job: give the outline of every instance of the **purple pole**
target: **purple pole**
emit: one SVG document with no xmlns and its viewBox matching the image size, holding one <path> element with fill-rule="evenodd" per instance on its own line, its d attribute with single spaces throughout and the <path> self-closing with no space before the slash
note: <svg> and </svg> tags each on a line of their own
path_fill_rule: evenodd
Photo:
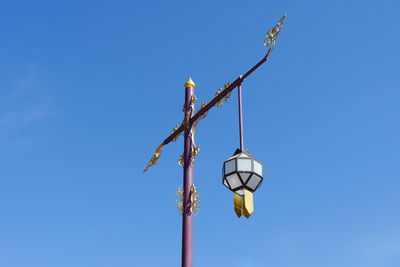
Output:
<svg viewBox="0 0 400 267">
<path fill-rule="evenodd" d="M 242 99 L 241 86 L 241 82 L 238 86 L 238 94 L 239 118 L 239 127 L 240 145 L 240 150 L 242 151 L 244 150 L 243 135 L 243 129 L 242 112 Z"/>
<path fill-rule="evenodd" d="M 191 201 L 190 197 L 191 193 L 191 187 L 193 184 L 193 167 L 191 163 L 192 157 L 192 143 L 191 136 L 192 124 L 189 124 L 188 128 L 185 129 L 184 138 L 184 164 L 183 173 L 184 177 L 183 186 L 183 192 L 184 196 L 183 200 L 182 229 L 182 267 L 192 267 L 193 257 L 193 215 L 190 210 L 191 205 Z M 194 96 L 194 91 L 195 85 L 193 81 L 189 78 L 185 85 L 185 110 L 189 112 L 189 118 L 193 116 L 193 111 L 191 105 L 192 96 Z"/>
</svg>

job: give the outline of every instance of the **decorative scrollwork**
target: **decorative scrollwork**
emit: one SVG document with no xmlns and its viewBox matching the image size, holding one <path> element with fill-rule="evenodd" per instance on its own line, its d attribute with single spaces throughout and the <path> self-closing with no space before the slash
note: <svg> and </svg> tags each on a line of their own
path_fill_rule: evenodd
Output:
<svg viewBox="0 0 400 267">
<path fill-rule="evenodd" d="M 198 154 L 199 153 L 200 145 L 197 145 L 197 148 L 194 144 L 191 151 L 191 166 L 193 166 L 194 159 Z"/>
<path fill-rule="evenodd" d="M 224 103 L 226 103 L 230 96 L 232 92 L 231 90 L 225 97 L 224 99 Z M 230 82 L 228 82 L 224 84 L 224 89 L 226 89 L 230 84 Z"/>
<path fill-rule="evenodd" d="M 174 142 L 177 141 L 178 137 L 179 139 L 180 134 L 179 134 L 171 140 Z M 172 131 L 172 135 L 179 127 L 177 124 Z"/>
<path fill-rule="evenodd" d="M 266 35 L 266 39 L 264 41 L 264 46 L 267 48 L 269 48 L 265 58 L 269 58 L 268 57 L 274 48 L 275 44 L 275 40 L 276 40 L 282 28 L 284 20 L 285 20 L 286 16 L 286 14 L 284 14 L 284 15 L 274 27 L 268 31 Z"/>
<path fill-rule="evenodd" d="M 217 108 L 218 107 L 222 107 L 224 102 L 225 103 L 226 103 L 230 96 L 232 92 L 231 90 L 225 97 L 225 98 L 222 99 L 216 103 Z M 222 91 L 222 88 L 219 88 L 215 95 L 215 97 L 219 95 Z M 224 89 L 226 89 L 230 84 L 230 82 L 228 82 L 224 84 Z"/>
<path fill-rule="evenodd" d="M 220 100 L 220 101 L 216 103 L 217 108 L 218 107 L 222 107 L 223 104 L 222 103 L 223 99 Z M 215 95 L 215 97 L 219 95 L 222 90 L 222 88 L 219 88 Z"/>
<path fill-rule="evenodd" d="M 192 145 L 193 145 L 192 150 L 192 162 L 190 163 L 193 163 L 194 156 L 197 156 L 199 151 L 199 147 L 198 145 L 196 149 L 196 147 L 194 139 L 195 131 L 200 120 L 205 118 L 206 117 L 208 112 L 206 114 L 201 117 L 200 117 L 194 122 L 191 133 L 191 137 Z M 196 151 L 197 149 L 197 153 L 194 154 L 193 152 L 193 146 L 194 147 Z"/>
<path fill-rule="evenodd" d="M 191 100 L 191 104 L 190 104 L 194 112 L 194 104 L 197 100 L 197 97 L 194 95 L 192 95 Z"/>
<path fill-rule="evenodd" d="M 194 184 L 192 184 L 191 189 L 191 206 L 190 211 L 194 216 L 198 215 L 200 207 L 200 205 L 196 204 L 200 199 L 198 192 L 197 192 L 195 187 Z"/>
<path fill-rule="evenodd" d="M 179 126 L 177 124 L 172 131 L 172 135 L 180 126 L 185 125 L 188 127 L 188 123 L 190 119 L 190 110 L 185 110 L 185 104 L 183 107 L 183 111 L 185 115 L 183 120 Z M 190 103 L 191 103 L 190 106 L 193 111 L 194 111 L 194 104 L 197 100 L 197 97 L 194 95 L 193 94 Z M 172 141 L 174 142 L 178 139 L 181 134 L 179 134 L 173 138 Z"/>
<path fill-rule="evenodd" d="M 179 161 L 178 159 L 179 166 L 183 166 L 184 162 L 184 155 L 183 154 L 179 156 Z"/>
<path fill-rule="evenodd" d="M 193 214 L 194 216 L 198 215 L 200 207 L 200 205 L 196 204 L 200 201 L 200 197 L 193 183 L 190 189 L 190 214 Z M 184 210 L 184 205 L 185 201 L 184 192 L 183 186 L 179 186 L 175 194 L 178 198 L 179 196 L 181 198 L 177 200 L 176 201 L 177 208 L 181 215 L 183 214 Z"/>
<path fill-rule="evenodd" d="M 184 199 L 183 188 L 181 185 L 179 188 L 178 186 L 177 192 L 174 194 L 178 197 L 180 196 L 181 198 L 177 200 L 176 201 L 177 208 L 180 213 L 183 214 L 183 212 L 184 206 L 183 208 Z"/>
<path fill-rule="evenodd" d="M 162 153 L 161 148 L 162 148 L 164 144 L 161 144 L 156 150 L 154 154 L 148 163 L 144 171 L 142 172 L 145 173 L 148 169 L 148 168 L 156 164 L 159 159 L 160 158 Z"/>
<path fill-rule="evenodd" d="M 199 118 L 204 119 L 206 117 L 207 117 L 209 111 L 206 112 Z M 207 102 L 203 102 L 201 105 L 201 109 L 205 107 L 207 104 Z"/>
<path fill-rule="evenodd" d="M 197 97 L 194 95 L 192 95 L 190 102 L 190 110 L 185 111 L 184 109 L 185 115 L 184 120 L 183 120 L 181 125 L 185 125 L 187 127 L 185 127 L 186 129 L 189 125 L 190 115 L 190 111 L 194 112 L 195 108 L 194 107 L 195 102 L 197 101 Z M 179 166 L 183 166 L 184 164 L 184 154 L 180 155 L 178 162 Z M 192 141 L 194 141 L 193 139 L 192 137 Z M 195 125 L 197 125 L 196 122 Z M 185 109 L 185 106 L 184 107 Z"/>
<path fill-rule="evenodd" d="M 198 154 L 200 149 L 200 145 L 197 146 L 193 145 L 191 152 L 191 166 L 193 166 L 193 163 L 194 159 Z M 183 166 L 184 164 L 184 154 L 183 154 L 179 156 L 179 161 L 178 159 L 179 166 Z"/>
</svg>

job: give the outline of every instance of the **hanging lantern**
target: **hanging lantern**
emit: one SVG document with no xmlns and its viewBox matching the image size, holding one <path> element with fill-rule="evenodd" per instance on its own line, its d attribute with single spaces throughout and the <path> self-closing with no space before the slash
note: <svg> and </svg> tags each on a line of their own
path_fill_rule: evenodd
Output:
<svg viewBox="0 0 400 267">
<path fill-rule="evenodd" d="M 262 163 L 253 158 L 248 151 L 244 151 L 237 149 L 232 157 L 225 161 L 223 167 L 223 184 L 232 191 L 234 192 L 234 207 L 237 215 L 239 218 L 242 214 L 248 219 L 254 210 L 253 203 L 253 193 L 261 186 L 263 178 L 263 167 Z"/>
</svg>

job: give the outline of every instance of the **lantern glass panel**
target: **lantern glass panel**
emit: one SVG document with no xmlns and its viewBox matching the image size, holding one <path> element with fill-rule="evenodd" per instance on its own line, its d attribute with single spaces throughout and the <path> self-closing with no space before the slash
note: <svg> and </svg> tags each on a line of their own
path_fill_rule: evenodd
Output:
<svg viewBox="0 0 400 267">
<path fill-rule="evenodd" d="M 226 179 L 224 179 L 223 182 L 225 186 L 229 188 L 229 186 Z"/>
<path fill-rule="evenodd" d="M 256 190 L 261 186 L 262 182 L 262 179 L 261 181 L 258 185 L 256 189 Z"/>
<path fill-rule="evenodd" d="M 260 182 L 261 181 L 261 177 L 257 175 L 253 174 L 249 180 L 247 184 L 247 186 L 253 190 L 255 190 Z"/>
<path fill-rule="evenodd" d="M 254 161 L 254 172 L 258 174 L 258 175 L 262 177 L 263 175 L 262 170 L 263 172 L 262 168 L 262 164 L 256 161 Z"/>
<path fill-rule="evenodd" d="M 237 170 L 240 171 L 252 171 L 252 167 L 251 164 L 252 160 L 248 158 L 239 158 L 237 159 L 238 163 Z"/>
<path fill-rule="evenodd" d="M 235 159 L 232 159 L 232 160 L 225 162 L 225 174 L 231 173 L 231 172 L 235 171 L 236 165 Z"/>
<path fill-rule="evenodd" d="M 229 184 L 231 189 L 234 189 L 241 186 L 243 184 L 240 181 L 240 180 L 237 174 L 235 173 L 232 174 L 227 176 L 226 179 L 227 180 Z"/>
<path fill-rule="evenodd" d="M 245 183 L 246 183 L 247 180 L 251 174 L 252 173 L 239 173 L 240 176 L 244 184 Z"/>
<path fill-rule="evenodd" d="M 234 192 L 242 197 L 244 196 L 244 190 L 242 189 L 238 190 Z"/>
</svg>

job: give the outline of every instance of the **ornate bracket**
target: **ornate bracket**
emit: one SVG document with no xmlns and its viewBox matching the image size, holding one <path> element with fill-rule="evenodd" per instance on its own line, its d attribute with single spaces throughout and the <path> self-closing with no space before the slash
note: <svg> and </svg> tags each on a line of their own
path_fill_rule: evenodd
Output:
<svg viewBox="0 0 400 267">
<path fill-rule="evenodd" d="M 191 195 L 190 193 L 191 201 L 190 212 L 193 213 L 194 216 L 198 215 L 200 207 L 200 205 L 195 203 L 201 200 L 200 199 L 198 192 L 197 192 L 195 187 L 194 184 L 191 187 Z"/>
<path fill-rule="evenodd" d="M 180 213 L 183 214 L 183 205 L 184 201 L 183 188 L 182 186 L 179 186 L 176 193 L 175 194 L 178 198 L 180 195 L 181 199 L 177 199 L 176 202 L 177 208 Z"/>
<path fill-rule="evenodd" d="M 191 155 L 191 166 L 193 166 L 194 159 L 198 154 L 200 149 L 200 145 L 196 146 L 192 146 Z M 184 154 L 183 154 L 179 156 L 179 158 L 178 162 L 179 166 L 183 166 L 184 164 Z"/>
<path fill-rule="evenodd" d="M 194 105 L 197 100 L 197 97 L 194 95 L 192 95 L 191 100 L 191 104 L 190 105 L 192 109 L 193 113 L 195 110 Z"/>
<path fill-rule="evenodd" d="M 176 125 L 172 131 L 172 135 L 179 127 L 179 126 L 177 123 Z M 178 137 L 179 139 L 180 134 L 179 134 L 174 138 L 172 140 L 173 142 L 177 141 Z"/>
<path fill-rule="evenodd" d="M 199 213 L 200 205 L 196 204 L 196 203 L 200 201 L 200 198 L 198 193 L 193 183 L 190 190 L 190 214 L 192 214 L 195 216 Z M 184 193 L 183 186 L 179 186 L 175 194 L 178 198 L 180 195 L 180 199 L 176 200 L 176 204 L 178 210 L 182 215 L 184 211 Z"/>
<path fill-rule="evenodd" d="M 196 145 L 198 146 L 193 146 L 191 152 L 191 166 L 193 166 L 194 159 L 198 154 L 200 149 L 200 145 Z"/>
<path fill-rule="evenodd" d="M 188 126 L 188 124 L 190 117 L 190 111 L 194 112 L 194 104 L 197 100 L 197 98 L 194 94 L 191 99 L 190 109 L 188 110 L 185 109 L 185 105 L 183 105 L 183 111 L 185 115 L 183 120 L 179 126 L 177 124 L 174 128 L 172 132 L 172 135 L 180 126 L 184 125 L 186 126 L 185 128 L 189 127 Z M 179 134 L 174 138 L 171 140 L 174 142 L 178 139 L 181 134 Z"/>
<path fill-rule="evenodd" d="M 232 92 L 231 90 L 229 93 L 229 94 L 226 95 L 225 98 L 222 99 L 218 102 L 216 104 L 217 107 L 222 107 L 223 105 L 222 101 L 223 102 L 226 103 Z M 219 88 L 215 95 L 215 97 L 219 95 L 222 91 L 222 88 Z M 224 84 L 224 89 L 226 89 L 230 84 L 230 82 L 228 82 Z"/>
<path fill-rule="evenodd" d="M 274 48 L 275 44 L 275 40 L 276 40 L 282 28 L 284 20 L 285 20 L 286 16 L 286 14 L 284 14 L 284 15 L 274 27 L 268 31 L 266 35 L 266 39 L 264 41 L 264 46 L 267 48 L 269 48 L 265 58 L 269 58 L 268 57 Z"/>
<path fill-rule="evenodd" d="M 148 163 L 144 171 L 142 172 L 145 173 L 148 169 L 148 168 L 156 164 L 159 159 L 160 158 L 162 153 L 161 148 L 162 148 L 164 144 L 161 144 L 156 150 L 154 154 Z"/>
</svg>

